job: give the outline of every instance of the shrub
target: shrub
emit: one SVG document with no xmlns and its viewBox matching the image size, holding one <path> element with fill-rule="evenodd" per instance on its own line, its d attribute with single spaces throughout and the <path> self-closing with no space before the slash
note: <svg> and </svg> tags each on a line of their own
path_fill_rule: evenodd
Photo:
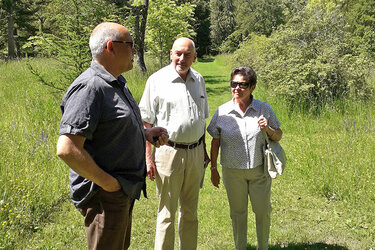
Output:
<svg viewBox="0 0 375 250">
<path fill-rule="evenodd" d="M 373 91 L 366 80 L 374 67 L 374 62 L 366 53 L 362 53 L 359 47 L 354 46 L 354 36 L 347 31 L 344 17 L 335 9 L 327 10 L 318 5 L 307 7 L 268 38 L 254 35 L 242 45 L 240 49 L 235 53 L 235 61 L 244 64 L 249 64 L 254 66 L 261 80 L 272 93 L 284 96 L 291 106 L 300 105 L 305 109 L 318 108 L 327 103 L 343 98 L 351 97 L 355 98 L 366 99 L 372 95 Z"/>
</svg>

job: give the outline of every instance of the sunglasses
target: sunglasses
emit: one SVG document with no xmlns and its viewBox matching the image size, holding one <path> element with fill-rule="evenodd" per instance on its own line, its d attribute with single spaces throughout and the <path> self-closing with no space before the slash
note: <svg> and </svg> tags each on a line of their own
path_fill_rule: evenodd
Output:
<svg viewBox="0 0 375 250">
<path fill-rule="evenodd" d="M 236 88 L 238 85 L 240 89 L 247 89 L 249 87 L 249 83 L 245 82 L 243 82 L 231 81 L 230 84 L 231 88 Z"/>
<path fill-rule="evenodd" d="M 117 43 L 130 44 L 131 48 L 134 48 L 134 42 L 132 41 L 113 41 L 111 42 Z"/>
</svg>

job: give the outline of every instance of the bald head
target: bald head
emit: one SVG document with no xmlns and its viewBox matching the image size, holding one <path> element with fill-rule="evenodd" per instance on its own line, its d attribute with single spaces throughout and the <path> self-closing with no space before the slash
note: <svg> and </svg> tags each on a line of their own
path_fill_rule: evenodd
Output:
<svg viewBox="0 0 375 250">
<path fill-rule="evenodd" d="M 119 24 L 115 23 L 108 22 L 104 22 L 95 27 L 95 28 L 92 32 L 90 39 L 90 47 L 93 59 L 96 62 L 102 66 L 110 73 L 117 78 L 121 74 L 132 69 L 133 67 L 134 56 L 136 53 L 133 40 L 129 31 L 123 26 Z"/>
<path fill-rule="evenodd" d="M 176 39 L 173 44 L 172 49 L 173 51 L 177 46 L 181 46 L 181 45 L 189 47 L 194 53 L 196 52 L 195 47 L 195 43 L 190 39 L 185 37 L 181 37 L 181 38 Z"/>
<path fill-rule="evenodd" d="M 182 38 L 178 38 L 174 43 L 170 52 L 170 56 L 172 63 L 172 64 L 176 71 L 184 81 L 186 81 L 187 75 L 192 64 L 196 59 L 197 55 L 194 42 L 191 39 L 183 37 Z"/>
<path fill-rule="evenodd" d="M 93 58 L 96 59 L 101 55 L 106 45 L 106 42 L 110 40 L 119 40 L 123 33 L 128 33 L 128 30 L 123 26 L 119 24 L 115 23 L 108 22 L 104 22 L 96 26 L 92 32 L 89 43 L 90 48 L 92 55 Z"/>
</svg>

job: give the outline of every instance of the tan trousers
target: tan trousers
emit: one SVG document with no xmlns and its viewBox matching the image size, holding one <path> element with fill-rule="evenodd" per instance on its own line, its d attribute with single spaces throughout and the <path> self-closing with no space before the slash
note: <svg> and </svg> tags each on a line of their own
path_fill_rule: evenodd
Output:
<svg viewBox="0 0 375 250">
<path fill-rule="evenodd" d="M 157 169 L 156 179 L 157 195 L 159 201 L 157 219 L 155 242 L 155 249 L 174 249 L 175 232 L 174 228 L 175 220 L 175 214 L 179 203 L 179 219 L 178 223 L 179 233 L 179 241 L 180 249 L 197 249 L 198 222 L 197 213 L 198 199 L 201 181 L 204 171 L 204 157 L 203 144 L 193 149 L 175 149 L 169 146 L 163 146 L 155 150 L 155 162 Z"/>
<path fill-rule="evenodd" d="M 130 198 L 121 191 L 113 192 L 107 192 L 103 190 L 100 190 L 90 199 L 89 203 L 82 208 L 81 212 L 85 217 L 85 226 L 88 245 L 88 249 L 103 250 L 109 249 L 118 250 L 128 249 L 130 245 L 130 241 L 132 218 L 132 212 L 134 203 L 134 199 Z"/>
<path fill-rule="evenodd" d="M 222 170 L 223 182 L 226 189 L 230 208 L 230 216 L 232 220 L 233 233 L 236 249 L 247 249 L 247 233 L 248 201 L 248 197 L 250 197 L 252 208 L 252 210 L 255 214 L 258 249 L 263 250 L 268 249 L 268 245 L 270 226 L 270 214 L 272 209 L 270 200 L 271 184 L 271 178 L 264 173 L 263 166 L 260 166 L 253 169 L 232 169 L 223 167 Z"/>
</svg>

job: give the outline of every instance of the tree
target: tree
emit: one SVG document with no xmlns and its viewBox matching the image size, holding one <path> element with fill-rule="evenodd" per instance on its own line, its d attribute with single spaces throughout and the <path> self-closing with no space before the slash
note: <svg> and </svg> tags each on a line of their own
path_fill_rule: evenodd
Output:
<svg viewBox="0 0 375 250">
<path fill-rule="evenodd" d="M 104 21 L 114 21 L 119 22 L 116 16 L 116 9 L 113 4 L 109 4 L 104 0 L 55 0 L 48 6 L 51 11 L 50 15 L 52 26 L 51 33 L 42 33 L 37 36 L 30 37 L 29 47 L 37 47 L 40 53 L 49 56 L 61 63 L 62 67 L 60 71 L 61 77 L 61 82 L 57 83 L 48 82 L 29 64 L 30 71 L 38 77 L 43 84 L 59 90 L 63 90 L 80 74 L 89 67 L 91 60 L 91 53 L 88 45 L 91 32 L 96 25 Z"/>
<path fill-rule="evenodd" d="M 37 10 L 33 1 L 29 0 L 3 0 L 1 3 L 2 15 L 6 21 L 5 22 L 7 29 L 7 42 L 8 58 L 13 59 L 19 57 L 22 53 L 20 50 L 27 39 L 27 37 L 36 33 L 36 29 L 33 25 L 34 18 L 34 14 Z"/>
<path fill-rule="evenodd" d="M 270 36 L 274 30 L 276 30 L 278 26 L 285 23 L 286 19 L 284 8 L 285 6 L 282 2 L 298 1 L 300 0 L 254 0 L 250 1 L 246 0 L 238 0 L 233 2 L 235 7 L 234 17 L 236 26 L 234 31 L 226 39 L 220 46 L 220 52 L 227 53 L 231 53 L 238 49 L 241 42 L 242 42 L 251 34 Z"/>
<path fill-rule="evenodd" d="M 195 44 L 197 49 L 197 53 L 199 57 L 209 54 L 211 42 L 210 41 L 210 9 L 209 0 L 197 0 L 196 3 L 196 7 L 194 12 L 194 16 L 192 26 L 196 34 L 194 41 L 195 39 Z"/>
<path fill-rule="evenodd" d="M 137 51 L 137 63 L 138 67 L 143 73 L 147 73 L 147 68 L 145 64 L 144 56 L 145 52 L 145 36 L 149 5 L 149 0 L 111 0 L 110 2 L 114 3 L 119 9 L 117 13 L 120 19 L 125 20 L 124 24 L 129 30 L 133 32 L 134 45 Z"/>
<path fill-rule="evenodd" d="M 146 74 L 147 70 L 144 59 L 145 49 L 145 44 L 146 28 L 148 12 L 149 4 L 149 0 L 144 0 L 143 3 L 136 6 L 134 6 L 133 5 L 132 12 L 135 18 L 134 21 L 134 38 L 135 44 L 137 51 L 137 62 L 138 66 L 141 71 L 142 72 Z"/>
<path fill-rule="evenodd" d="M 350 29 L 358 38 L 356 42 L 363 50 L 371 56 L 375 58 L 375 0 L 359 0 L 357 1 L 353 1 L 347 4 L 348 8 L 348 21 L 351 28 Z"/>
<path fill-rule="evenodd" d="M 191 4 L 196 6 L 194 10 L 194 15 L 192 19 L 191 19 L 189 23 L 197 35 L 192 37 L 195 42 L 196 49 L 197 51 L 198 57 L 202 57 L 210 52 L 210 7 L 210 0 L 176 0 L 177 5 L 186 4 Z"/>
<path fill-rule="evenodd" d="M 263 35 L 270 36 L 275 29 L 280 25 L 284 23 L 284 16 L 283 11 L 282 4 L 281 0 L 254 0 L 250 1 L 246 0 L 237 0 L 235 3 L 236 9 L 235 20 L 237 25 L 237 29 L 242 33 L 244 37 L 251 33 L 255 33 L 259 35 Z"/>
<path fill-rule="evenodd" d="M 211 48 L 214 53 L 217 53 L 222 43 L 226 41 L 228 36 L 235 31 L 235 21 L 234 16 L 235 8 L 232 0 L 210 0 L 210 13 L 211 31 L 210 33 L 212 48 Z"/>
<path fill-rule="evenodd" d="M 366 80 L 369 74 L 375 65 L 374 60 L 362 53 L 359 47 L 355 45 L 352 34 L 348 30 L 344 16 L 338 6 L 328 9 L 320 4 L 308 5 L 300 12 L 283 25 L 268 38 L 262 38 L 255 35 L 243 44 L 241 49 L 236 52 L 237 58 L 242 59 L 241 63 L 252 63 L 255 67 L 262 83 L 266 85 L 271 93 L 286 97 L 286 101 L 293 106 L 297 105 L 307 110 L 313 109 L 318 111 L 321 106 L 336 100 L 351 97 L 362 99 L 370 97 L 373 90 Z M 241 57 L 241 53 L 249 55 L 245 58 Z"/>
<path fill-rule="evenodd" d="M 174 0 L 153 0 L 150 5 L 150 13 L 148 16 L 148 23 L 146 33 L 146 44 L 152 55 L 158 57 L 161 68 L 166 60 L 167 62 L 169 57 L 169 52 L 175 39 L 181 36 L 191 37 L 195 35 L 195 33 L 189 23 L 193 16 L 195 5 L 185 3 L 178 6 Z"/>
</svg>

